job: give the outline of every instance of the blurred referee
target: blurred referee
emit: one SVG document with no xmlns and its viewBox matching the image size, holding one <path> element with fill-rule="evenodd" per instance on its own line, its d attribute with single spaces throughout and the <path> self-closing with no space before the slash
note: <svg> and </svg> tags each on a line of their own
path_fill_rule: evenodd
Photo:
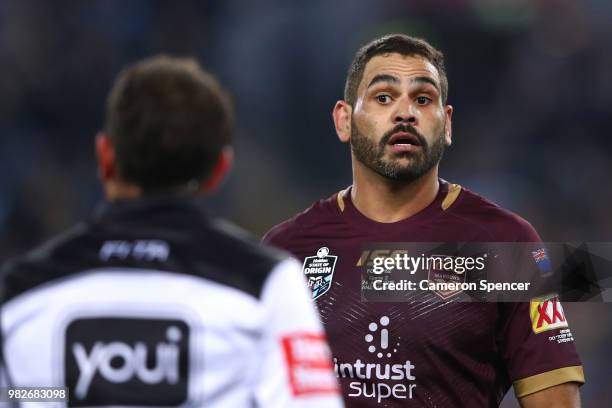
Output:
<svg viewBox="0 0 612 408">
<path fill-rule="evenodd" d="M 229 169 L 232 157 L 230 142 L 233 124 L 232 104 L 216 80 L 192 60 L 158 56 L 130 66 L 120 74 L 107 100 L 105 129 L 96 136 L 97 167 L 107 201 L 91 219 L 3 267 L 0 282 L 1 355 L 0 374 L 4 392 L 22 387 L 67 387 L 67 401 L 55 403 L 59 406 L 337 407 L 341 405 L 326 340 L 297 262 L 280 252 L 260 246 L 231 224 L 209 218 L 201 210 L 198 197 L 215 189 Z M 36 406 L 37 398 L 14 397 L 11 402 Z"/>
</svg>

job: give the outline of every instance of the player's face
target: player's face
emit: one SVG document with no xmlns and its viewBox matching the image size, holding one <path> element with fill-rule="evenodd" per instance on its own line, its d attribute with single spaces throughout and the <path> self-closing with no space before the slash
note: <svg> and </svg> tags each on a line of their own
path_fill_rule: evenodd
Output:
<svg viewBox="0 0 612 408">
<path fill-rule="evenodd" d="M 439 72 L 429 61 L 417 56 L 406 56 L 393 53 L 374 57 L 367 63 L 358 91 L 358 96 L 353 109 L 350 140 L 354 158 L 364 165 L 384 177 L 395 180 L 412 181 L 421 177 L 439 163 L 446 146 L 450 145 L 451 138 L 450 129 L 451 107 L 442 105 Z"/>
</svg>

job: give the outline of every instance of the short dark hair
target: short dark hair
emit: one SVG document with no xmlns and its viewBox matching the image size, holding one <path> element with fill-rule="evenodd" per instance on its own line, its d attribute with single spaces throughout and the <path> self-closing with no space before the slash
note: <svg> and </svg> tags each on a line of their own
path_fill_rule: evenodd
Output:
<svg viewBox="0 0 612 408">
<path fill-rule="evenodd" d="M 376 39 L 364 45 L 358 50 L 350 66 L 345 85 L 344 96 L 344 100 L 353 106 L 357 98 L 357 90 L 362 79 L 366 64 L 375 56 L 383 54 L 394 53 L 409 56 L 421 56 L 430 62 L 438 71 L 440 78 L 441 95 L 442 103 L 446 104 L 448 93 L 448 82 L 444 62 L 444 57 L 443 53 L 432 46 L 426 41 L 420 38 L 413 37 L 403 34 L 390 34 Z"/>
<path fill-rule="evenodd" d="M 146 59 L 124 69 L 119 75 L 107 98 L 105 129 L 114 144 L 119 175 L 122 179 L 140 186 L 145 192 L 169 190 L 194 181 L 202 182 L 209 175 L 222 149 L 230 144 L 233 127 L 233 108 L 229 98 L 216 79 L 202 68 L 195 60 L 187 58 L 177 58 L 161 55 Z"/>
</svg>

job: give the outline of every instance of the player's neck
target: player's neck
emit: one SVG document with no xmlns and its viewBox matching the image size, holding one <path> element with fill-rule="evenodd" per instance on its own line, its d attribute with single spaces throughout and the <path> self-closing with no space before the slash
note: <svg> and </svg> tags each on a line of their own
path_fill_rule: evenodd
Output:
<svg viewBox="0 0 612 408">
<path fill-rule="evenodd" d="M 351 191 L 351 198 L 355 206 L 364 216 L 377 222 L 390 223 L 406 219 L 421 211 L 434 201 L 439 189 L 437 165 L 420 178 L 412 182 L 398 182 L 383 177 L 363 166 L 359 169 L 355 166 L 353 170 L 353 185 Z"/>
<path fill-rule="evenodd" d="M 145 195 L 143 188 L 135 184 L 118 179 L 113 179 L 104 181 L 104 193 L 106 201 L 126 200 L 144 198 L 142 197 L 163 196 L 171 196 L 175 195 L 180 197 L 205 195 L 209 193 L 202 184 L 196 182 L 192 182 L 176 187 L 172 187 L 165 189 L 160 189 L 150 192 Z"/>
<path fill-rule="evenodd" d="M 109 180 L 104 183 L 104 191 L 105 197 L 107 201 L 112 201 L 130 199 L 134 199 L 142 197 L 143 193 L 141 188 L 133 184 L 117 180 Z"/>
</svg>

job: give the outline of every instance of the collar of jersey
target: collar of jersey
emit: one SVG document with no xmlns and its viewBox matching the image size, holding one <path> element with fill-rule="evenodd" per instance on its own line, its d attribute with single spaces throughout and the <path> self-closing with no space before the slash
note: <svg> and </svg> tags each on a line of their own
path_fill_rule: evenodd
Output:
<svg viewBox="0 0 612 408">
<path fill-rule="evenodd" d="M 97 209 L 94 216 L 94 220 L 129 217 L 136 214 L 154 216 L 155 213 L 174 213 L 187 215 L 196 213 L 201 216 L 204 215 L 202 198 L 189 195 L 176 194 L 164 195 L 146 196 L 141 198 L 118 200 L 102 203 Z"/>
<path fill-rule="evenodd" d="M 390 232 L 397 232 L 399 228 L 409 227 L 428 222 L 434 218 L 445 213 L 442 209 L 442 203 L 448 192 L 449 183 L 439 178 L 439 187 L 437 195 L 429 205 L 417 213 L 405 219 L 399 221 L 388 223 L 379 222 L 371 219 L 362 214 L 353 204 L 351 196 L 352 185 L 339 193 L 338 203 L 342 202 L 344 205 L 344 210 L 339 208 L 344 218 L 352 224 L 357 225 L 362 228 L 365 228 L 374 233 L 379 232 L 383 233 Z"/>
</svg>

